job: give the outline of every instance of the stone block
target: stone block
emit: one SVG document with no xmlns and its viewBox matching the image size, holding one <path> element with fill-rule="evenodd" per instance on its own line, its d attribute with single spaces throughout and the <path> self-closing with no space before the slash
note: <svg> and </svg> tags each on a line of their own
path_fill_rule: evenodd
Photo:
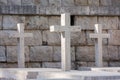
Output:
<svg viewBox="0 0 120 80">
<path fill-rule="evenodd" d="M 21 6 L 23 10 L 23 14 L 25 15 L 25 14 L 29 15 L 27 14 L 31 15 L 35 15 L 37 12 L 36 8 L 37 9 L 35 5 L 23 5 Z"/>
<path fill-rule="evenodd" d="M 95 61 L 95 50 L 93 46 L 83 46 L 81 47 L 77 47 L 76 50 L 76 60 L 80 61 L 84 61 L 82 62 L 87 61 Z"/>
<path fill-rule="evenodd" d="M 21 0 L 8 0 L 8 5 L 21 5 Z"/>
<path fill-rule="evenodd" d="M 4 63 L 0 63 L 0 68 L 6 68 L 6 65 L 8 64 Z"/>
<path fill-rule="evenodd" d="M 100 5 L 104 6 L 108 6 L 112 5 L 112 0 L 100 0 Z"/>
<path fill-rule="evenodd" d="M 48 31 L 43 31 L 43 42 L 47 44 L 45 45 L 60 45 L 61 43 L 61 38 L 60 33 L 51 32 L 47 30 Z"/>
<path fill-rule="evenodd" d="M 17 45 L 17 42 L 18 44 L 17 38 L 9 38 L 9 34 L 15 31 L 6 30 L 8 31 L 0 31 L 0 45 Z"/>
<path fill-rule="evenodd" d="M 46 7 L 46 15 L 59 15 L 60 13 L 60 8 L 58 7 Z"/>
<path fill-rule="evenodd" d="M 41 14 L 42 15 L 46 14 L 46 7 L 37 6 L 37 14 Z"/>
<path fill-rule="evenodd" d="M 61 47 L 59 46 L 54 46 L 53 51 L 54 51 L 53 58 L 54 61 L 61 61 Z M 75 48 L 73 47 L 71 47 L 71 60 L 74 61 L 75 61 Z"/>
<path fill-rule="evenodd" d="M 41 31 L 37 30 L 27 30 L 26 33 L 32 33 L 33 35 L 33 37 L 26 37 L 25 40 L 25 45 L 42 45 L 42 35 Z"/>
<path fill-rule="evenodd" d="M 120 6 L 120 0 L 111 0 L 113 6 Z"/>
<path fill-rule="evenodd" d="M 71 45 L 85 45 L 86 43 L 86 36 L 84 31 L 80 32 L 71 32 Z"/>
<path fill-rule="evenodd" d="M 87 44 L 88 45 L 95 45 L 95 39 L 91 38 L 90 39 L 90 34 L 95 32 L 93 31 L 86 31 Z M 103 45 L 107 45 L 108 43 L 108 39 L 104 38 L 103 39 Z M 107 33 L 107 31 L 103 30 L 103 33 Z"/>
<path fill-rule="evenodd" d="M 110 61 L 117 60 L 119 60 L 119 52 L 118 54 L 119 49 L 118 46 L 108 46 L 108 50 L 109 58 Z"/>
<path fill-rule="evenodd" d="M 74 0 L 61 0 L 61 6 L 74 6 Z"/>
<path fill-rule="evenodd" d="M 102 7 L 98 7 L 98 14 L 101 15 L 110 15 L 112 14 L 110 13 L 115 11 L 110 11 L 110 9 L 113 9 L 108 6 L 100 6 Z"/>
<path fill-rule="evenodd" d="M 76 12 L 80 15 L 89 15 L 90 13 L 90 7 L 88 6 L 79 6 L 81 7 L 77 7 Z"/>
<path fill-rule="evenodd" d="M 86 0 L 75 0 L 75 5 L 77 6 L 84 5 L 88 5 L 88 1 Z"/>
<path fill-rule="evenodd" d="M 17 29 L 17 23 L 24 22 L 25 22 L 25 17 L 21 16 L 22 17 L 16 16 L 3 16 L 3 29 Z"/>
<path fill-rule="evenodd" d="M 62 25 L 60 23 L 61 21 L 60 16 L 52 16 L 48 17 L 49 26 L 54 25 Z"/>
<path fill-rule="evenodd" d="M 7 5 L 7 0 L 0 0 L 0 5 Z"/>
<path fill-rule="evenodd" d="M 53 59 L 53 48 L 50 46 L 34 46 L 30 48 L 30 61 L 52 61 Z"/>
<path fill-rule="evenodd" d="M 17 57 L 18 51 L 17 53 L 18 47 L 19 46 L 7 46 L 7 62 L 17 62 Z M 25 61 L 29 61 L 29 49 L 26 45 L 25 50 Z"/>
<path fill-rule="evenodd" d="M 48 18 L 43 16 L 38 17 L 40 16 L 30 16 L 25 18 L 26 29 L 49 29 L 48 24 Z"/>
<path fill-rule="evenodd" d="M 61 63 L 59 62 L 43 62 L 42 67 L 45 68 L 61 68 Z"/>
<path fill-rule="evenodd" d="M 110 37 L 109 42 L 110 45 L 120 45 L 120 37 L 119 33 L 120 35 L 120 30 L 109 30 Z"/>
<path fill-rule="evenodd" d="M 22 5 L 34 5 L 34 0 L 22 0 L 21 3 L 22 1 Z"/>
<path fill-rule="evenodd" d="M 118 22 L 118 17 L 98 17 L 98 23 L 101 24 L 102 24 L 103 29 L 118 29 L 118 25 L 119 21 Z"/>
<path fill-rule="evenodd" d="M 49 6 L 58 7 L 62 6 L 61 5 L 61 0 L 49 0 Z"/>
<path fill-rule="evenodd" d="M 6 68 L 18 68 L 18 67 L 17 63 L 7 63 L 6 66 Z"/>
<path fill-rule="evenodd" d="M 99 6 L 99 0 L 88 0 L 88 4 L 94 6 L 92 5 Z"/>
<path fill-rule="evenodd" d="M 78 62 L 76 63 L 77 67 L 77 70 L 81 70 L 81 67 L 87 67 L 87 62 Z"/>
<path fill-rule="evenodd" d="M 49 5 L 49 0 L 34 0 L 34 4 L 37 5 L 41 6 L 42 7 L 50 6 Z"/>
<path fill-rule="evenodd" d="M 82 26 L 80 27 L 84 30 L 94 30 L 94 26 L 97 22 L 97 17 L 88 17 L 80 16 L 76 16 L 75 19 L 75 25 L 80 26 Z"/>
<path fill-rule="evenodd" d="M 98 10 L 100 6 L 99 7 L 97 6 L 90 6 L 89 9 L 89 14 L 92 15 L 98 15 L 99 14 L 99 10 Z"/>
<path fill-rule="evenodd" d="M 5 61 L 6 61 L 5 48 L 4 46 L 0 46 L 0 61 L 4 62 Z"/>
<path fill-rule="evenodd" d="M 91 67 L 95 67 L 95 62 L 90 62 L 86 63 L 89 65 L 86 66 Z M 103 65 L 104 67 L 108 67 L 108 63 L 107 62 L 103 62 Z"/>
<path fill-rule="evenodd" d="M 31 62 L 33 63 L 29 62 L 25 64 L 28 66 L 26 67 L 31 68 L 40 68 L 41 67 L 41 63 Z"/>
<path fill-rule="evenodd" d="M 2 29 L 2 16 L 0 16 L 0 29 Z"/>
<path fill-rule="evenodd" d="M 120 67 L 120 62 L 114 62 L 116 61 L 112 62 L 109 62 L 109 67 Z"/>
</svg>

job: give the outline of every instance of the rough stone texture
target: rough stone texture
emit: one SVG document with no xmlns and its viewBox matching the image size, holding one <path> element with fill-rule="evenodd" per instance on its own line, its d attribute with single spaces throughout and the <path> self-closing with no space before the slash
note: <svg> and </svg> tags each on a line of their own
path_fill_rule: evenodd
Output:
<svg viewBox="0 0 120 80">
<path fill-rule="evenodd" d="M 118 46 L 108 46 L 108 52 L 110 61 L 113 60 L 119 60 L 119 55 L 118 51 L 118 49 L 119 51 Z"/>
<path fill-rule="evenodd" d="M 17 62 L 17 48 L 18 50 L 17 46 L 7 46 L 7 62 Z M 25 47 L 25 60 L 28 61 L 29 61 L 29 57 L 30 59 L 29 54 L 29 48 L 27 47 Z"/>
<path fill-rule="evenodd" d="M 39 63 L 31 62 L 33 63 L 29 62 L 26 64 L 28 68 L 40 68 L 41 67 L 41 63 Z"/>
<path fill-rule="evenodd" d="M 88 3 L 88 1 L 86 0 L 75 0 L 75 5 L 78 6 L 83 5 L 87 5 Z"/>
<path fill-rule="evenodd" d="M 49 24 L 49 26 L 54 25 L 62 25 L 60 23 L 61 21 L 60 16 L 51 16 L 48 18 Z"/>
<path fill-rule="evenodd" d="M 111 67 L 120 67 L 120 63 L 118 62 L 117 62 L 113 61 L 115 62 L 110 62 L 109 65 Z"/>
<path fill-rule="evenodd" d="M 59 46 L 55 46 L 53 52 L 54 50 L 53 59 L 55 61 L 61 61 L 61 47 Z M 75 61 L 75 48 L 73 46 L 71 49 L 71 60 L 74 61 Z"/>
<path fill-rule="evenodd" d="M 38 73 L 39 72 L 28 72 L 27 79 L 37 79 Z"/>
<path fill-rule="evenodd" d="M 99 0 L 88 0 L 88 4 L 91 5 L 99 6 Z"/>
<path fill-rule="evenodd" d="M 7 5 L 7 0 L 0 0 L 0 5 Z"/>
<path fill-rule="evenodd" d="M 52 61 L 53 57 L 52 54 L 53 56 L 53 48 L 50 46 L 34 46 L 30 48 L 30 61 Z"/>
<path fill-rule="evenodd" d="M 8 5 L 21 5 L 21 0 L 8 0 Z"/>
<path fill-rule="evenodd" d="M 48 24 L 48 18 L 43 16 L 31 16 L 33 17 L 30 16 L 25 18 L 26 29 L 49 29 Z"/>
<path fill-rule="evenodd" d="M 49 15 L 55 14 L 58 15 L 60 14 L 60 8 L 58 7 L 46 7 L 46 14 Z"/>
<path fill-rule="evenodd" d="M 0 29 L 2 29 L 2 16 L 0 16 Z"/>
<path fill-rule="evenodd" d="M 77 47 L 76 52 L 76 60 L 83 61 L 94 61 L 95 59 L 95 54 L 94 47 L 92 46 L 84 46 L 80 47 Z"/>
<path fill-rule="evenodd" d="M 80 32 L 71 32 L 71 45 L 85 45 L 86 43 L 86 36 L 84 31 Z"/>
<path fill-rule="evenodd" d="M 74 0 L 61 0 L 61 5 L 64 6 L 74 6 Z"/>
<path fill-rule="evenodd" d="M 6 68 L 17 68 L 18 67 L 17 63 L 7 63 L 6 66 Z"/>
<path fill-rule="evenodd" d="M 29 30 L 25 32 L 28 33 L 32 33 L 33 35 L 33 37 L 26 37 L 25 39 L 25 43 L 26 47 L 28 45 L 42 45 L 42 35 L 41 31 L 37 30 Z"/>
<path fill-rule="evenodd" d="M 44 7 L 49 5 L 49 0 L 34 0 L 34 4 L 37 5 Z"/>
<path fill-rule="evenodd" d="M 6 61 L 5 48 L 4 46 L 0 46 L 0 61 L 4 61 L 2 62 Z"/>
<path fill-rule="evenodd" d="M 98 23 L 97 22 L 97 17 L 86 17 L 82 16 L 81 18 L 81 16 L 77 16 L 76 18 L 75 16 L 75 25 L 81 26 L 82 29 L 93 30 L 94 28 L 94 24 Z"/>
<path fill-rule="evenodd" d="M 42 67 L 49 68 L 60 68 L 61 67 L 61 63 L 59 62 L 44 62 L 42 65 Z"/>
<path fill-rule="evenodd" d="M 17 23 L 24 22 L 25 21 L 25 17 L 21 16 L 22 17 L 16 16 L 11 16 L 7 15 L 9 16 L 3 16 L 3 29 L 17 29 Z"/>
<path fill-rule="evenodd" d="M 88 65 L 86 66 L 91 67 L 95 67 L 95 62 L 88 62 Z M 107 62 L 103 62 L 103 66 L 106 67 L 108 67 L 108 63 Z"/>
<path fill-rule="evenodd" d="M 120 0 L 112 0 L 112 5 L 115 6 L 120 6 L 119 3 L 120 5 Z"/>
<path fill-rule="evenodd" d="M 23 6 L 24 5 L 34 5 L 34 0 L 21 0 Z"/>
<path fill-rule="evenodd" d="M 13 31 L 8 30 L 6 31 L 0 31 L 0 45 L 17 45 L 17 41 L 18 42 L 16 38 L 9 38 L 9 34 L 13 32 Z"/>
<path fill-rule="evenodd" d="M 100 5 L 104 6 L 108 6 L 112 5 L 112 4 L 111 0 L 100 0 Z"/>
<path fill-rule="evenodd" d="M 98 23 L 102 24 L 103 29 L 118 29 L 118 25 L 119 21 L 118 22 L 118 17 L 98 17 Z"/>
<path fill-rule="evenodd" d="M 81 68 L 79 67 L 87 67 L 87 62 L 77 62 L 76 65 L 77 65 L 77 69 L 80 70 Z"/>
<path fill-rule="evenodd" d="M 120 36 L 119 33 L 120 35 L 120 30 L 109 30 L 110 35 L 109 44 L 112 45 L 120 45 L 120 41 L 119 38 L 120 40 Z"/>
<path fill-rule="evenodd" d="M 61 5 L 61 0 L 49 0 L 49 6 L 58 7 L 62 6 Z"/>
<path fill-rule="evenodd" d="M 47 30 L 48 31 L 43 31 L 43 44 L 54 45 L 60 45 L 61 43 L 61 38 L 60 33 L 51 32 Z"/>
</svg>

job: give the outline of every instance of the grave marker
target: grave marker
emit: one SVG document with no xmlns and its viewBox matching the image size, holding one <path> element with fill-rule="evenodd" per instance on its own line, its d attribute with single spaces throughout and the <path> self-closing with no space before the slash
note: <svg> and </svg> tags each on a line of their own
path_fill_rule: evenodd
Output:
<svg viewBox="0 0 120 80">
<path fill-rule="evenodd" d="M 50 31 L 53 32 L 60 32 L 61 34 L 61 56 L 62 60 L 61 58 L 62 66 L 62 70 L 65 71 L 69 71 L 71 68 L 71 59 L 70 46 L 71 46 L 70 43 L 70 32 L 75 31 L 73 32 L 78 31 L 76 32 L 80 31 L 81 31 L 81 30 L 80 26 L 71 26 L 70 23 L 70 14 L 68 13 L 64 13 L 66 14 L 61 14 L 61 26 L 57 25 L 50 26 Z"/>
<path fill-rule="evenodd" d="M 34 35 L 31 33 L 24 33 L 24 24 L 23 23 L 19 23 L 18 22 L 17 27 L 18 32 L 15 33 L 11 33 L 9 37 L 14 37 L 19 38 L 18 49 L 18 67 L 20 68 L 24 68 L 25 66 L 25 60 L 24 47 L 24 37 L 32 37 Z"/>
<path fill-rule="evenodd" d="M 105 38 L 109 38 L 110 36 L 110 34 L 103 34 L 102 32 L 102 28 L 101 24 L 95 24 L 95 34 L 90 34 L 90 38 L 94 38 L 98 40 L 95 40 L 95 63 L 97 67 L 103 67 L 103 63 L 102 52 L 102 39 Z"/>
</svg>

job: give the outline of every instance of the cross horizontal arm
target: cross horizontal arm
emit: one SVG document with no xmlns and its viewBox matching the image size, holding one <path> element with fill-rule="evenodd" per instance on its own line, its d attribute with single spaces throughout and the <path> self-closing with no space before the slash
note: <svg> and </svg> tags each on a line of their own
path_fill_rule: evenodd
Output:
<svg viewBox="0 0 120 80">
<path fill-rule="evenodd" d="M 110 38 L 110 34 L 90 34 L 90 38 L 97 38 L 101 36 L 103 38 Z"/>
</svg>

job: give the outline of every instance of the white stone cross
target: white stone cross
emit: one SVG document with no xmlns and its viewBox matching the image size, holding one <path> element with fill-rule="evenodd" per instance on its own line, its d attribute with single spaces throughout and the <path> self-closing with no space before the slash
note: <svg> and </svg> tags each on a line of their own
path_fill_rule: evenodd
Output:
<svg viewBox="0 0 120 80">
<path fill-rule="evenodd" d="M 105 38 L 110 38 L 110 34 L 103 34 L 102 32 L 102 28 L 101 24 L 95 24 L 95 34 L 90 34 L 90 38 L 95 38 L 98 40 L 95 40 L 95 63 L 97 67 L 103 67 L 103 59 L 102 56 L 103 58 L 102 51 L 102 39 Z"/>
<path fill-rule="evenodd" d="M 24 24 L 23 23 L 19 23 L 18 22 L 17 27 L 18 32 L 14 33 L 12 33 L 8 36 L 10 37 L 14 37 L 19 38 L 18 49 L 18 55 L 17 53 L 18 57 L 18 67 L 20 68 L 24 68 L 25 66 L 25 56 L 24 51 L 25 53 L 24 48 L 24 37 L 31 37 L 34 35 L 31 33 L 24 33 Z"/>
<path fill-rule="evenodd" d="M 70 50 L 71 52 L 70 45 L 71 47 L 70 42 L 71 42 L 70 39 L 70 32 L 72 31 L 76 32 L 75 31 L 79 32 L 77 31 L 81 31 L 81 27 L 79 26 L 71 26 L 70 23 L 70 14 L 68 13 L 64 13 L 66 14 L 61 14 L 61 26 L 57 25 L 53 26 L 55 25 L 51 26 L 50 27 L 50 31 L 53 32 L 61 32 L 61 59 L 62 65 L 61 64 L 62 68 L 63 71 L 67 71 L 71 70 L 71 53 Z"/>
</svg>

